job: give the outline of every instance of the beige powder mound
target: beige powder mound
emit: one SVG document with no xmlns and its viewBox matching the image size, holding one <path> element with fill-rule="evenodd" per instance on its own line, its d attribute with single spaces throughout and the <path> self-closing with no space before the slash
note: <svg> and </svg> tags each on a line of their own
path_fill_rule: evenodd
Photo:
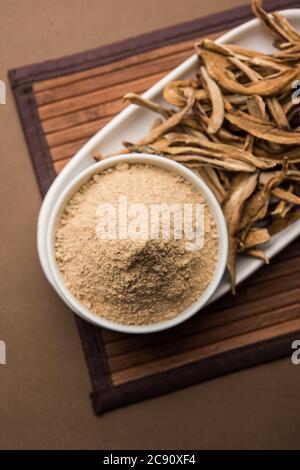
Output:
<svg viewBox="0 0 300 470">
<path fill-rule="evenodd" d="M 208 205 L 200 194 L 189 182 L 175 174 L 153 166 L 123 164 L 96 175 L 78 191 L 74 195 L 66 206 L 56 233 L 56 258 L 67 287 L 78 300 L 93 312 L 114 322 L 131 325 L 140 325 L 164 321 L 174 317 L 196 301 L 209 284 L 214 273 L 218 255 L 218 241 L 216 225 Z M 128 204 L 141 203 L 148 207 L 154 203 L 164 203 L 169 204 L 200 203 L 205 204 L 204 209 L 205 231 L 204 246 L 201 250 L 191 251 L 186 250 L 186 240 L 167 239 L 111 240 L 100 239 L 95 230 L 99 221 L 97 210 L 98 204 L 107 203 L 118 205 L 120 195 L 127 197 Z"/>
</svg>

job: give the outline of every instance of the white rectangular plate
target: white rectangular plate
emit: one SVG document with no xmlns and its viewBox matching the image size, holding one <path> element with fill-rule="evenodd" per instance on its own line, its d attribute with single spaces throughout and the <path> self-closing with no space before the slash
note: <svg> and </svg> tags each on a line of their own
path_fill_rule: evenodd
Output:
<svg viewBox="0 0 300 470">
<path fill-rule="evenodd" d="M 130 105 L 92 138 L 88 142 L 63 169 L 50 188 L 43 202 L 39 217 L 38 228 L 38 251 L 41 263 L 46 276 L 55 289 L 56 287 L 49 270 L 46 252 L 46 232 L 50 213 L 58 197 L 69 182 L 83 170 L 95 163 L 92 155 L 98 149 L 103 155 L 120 151 L 122 141 L 126 140 L 134 142 L 145 135 L 149 130 L 153 122 L 154 114 L 147 110 Z M 272 36 L 256 18 L 236 28 L 219 38 L 217 42 L 221 44 L 228 43 L 235 44 L 266 53 L 270 53 L 274 50 L 272 44 Z M 193 55 L 150 89 L 144 94 L 146 98 L 160 102 L 162 98 L 162 92 L 165 85 L 172 80 L 193 76 L 197 69 L 197 56 Z M 273 237 L 271 241 L 266 247 L 266 254 L 271 258 L 296 238 L 300 233 L 300 221 L 297 221 L 279 234 Z M 262 261 L 240 254 L 237 264 L 237 285 L 263 265 Z M 282 12 L 294 26 L 300 32 L 300 9 L 291 9 Z M 212 300 L 216 300 L 230 289 L 228 277 L 224 277 L 217 290 Z"/>
</svg>

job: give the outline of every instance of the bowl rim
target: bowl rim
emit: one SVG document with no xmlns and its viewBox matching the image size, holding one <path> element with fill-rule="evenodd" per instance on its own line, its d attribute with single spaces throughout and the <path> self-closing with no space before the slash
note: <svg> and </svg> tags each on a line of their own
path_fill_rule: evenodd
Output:
<svg viewBox="0 0 300 470">
<path fill-rule="evenodd" d="M 226 221 L 222 210 L 215 196 L 202 178 L 180 163 L 160 156 L 136 153 L 126 155 L 122 154 L 107 158 L 92 165 L 79 173 L 66 187 L 57 200 L 52 210 L 48 224 L 46 245 L 48 262 L 54 282 L 54 288 L 67 305 L 78 315 L 89 322 L 101 327 L 118 332 L 139 334 L 158 332 L 178 325 L 199 312 L 212 296 L 220 283 L 225 271 L 228 253 L 228 237 Z M 90 311 L 71 293 L 65 285 L 63 278 L 56 261 L 54 242 L 57 224 L 64 209 L 71 196 L 86 182 L 91 179 L 93 175 L 124 162 L 132 164 L 144 164 L 161 167 L 179 174 L 192 183 L 202 194 L 212 210 L 217 226 L 219 241 L 219 253 L 214 275 L 210 283 L 197 301 L 171 319 L 161 322 L 144 325 L 127 325 L 113 322 Z"/>
</svg>

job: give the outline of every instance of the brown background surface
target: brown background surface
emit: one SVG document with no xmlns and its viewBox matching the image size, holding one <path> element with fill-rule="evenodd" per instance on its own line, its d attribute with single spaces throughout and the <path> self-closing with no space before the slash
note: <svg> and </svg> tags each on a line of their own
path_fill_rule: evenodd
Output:
<svg viewBox="0 0 300 470">
<path fill-rule="evenodd" d="M 0 367 L 0 448 L 42 448 L 96 448 L 100 449 L 203 448 L 300 448 L 299 422 L 300 416 L 300 366 L 296 367 L 287 359 L 240 372 L 152 400 L 115 411 L 100 417 L 94 417 L 88 397 L 91 387 L 83 353 L 73 317 L 52 290 L 43 276 L 36 254 L 36 222 L 41 201 L 25 143 L 11 94 L 8 89 L 7 104 L 0 107 L 0 166 L 1 233 L 0 254 L 1 263 L 0 280 L 0 338 L 7 343 L 7 365 Z M 247 2 L 240 0 L 150 0 L 0 0 L 1 21 L 0 42 L 0 78 L 6 80 L 6 71 L 11 68 L 80 51 L 222 10 Z"/>
</svg>

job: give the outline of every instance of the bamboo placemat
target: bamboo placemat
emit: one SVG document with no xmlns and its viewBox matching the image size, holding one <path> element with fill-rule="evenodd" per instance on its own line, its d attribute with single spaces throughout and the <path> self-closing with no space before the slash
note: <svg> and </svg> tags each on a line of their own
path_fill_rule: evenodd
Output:
<svg viewBox="0 0 300 470">
<path fill-rule="evenodd" d="M 169 331 L 147 336 L 133 336 L 101 330 L 76 317 L 93 385 L 92 400 L 96 414 L 188 386 L 224 374 L 291 354 L 291 341 L 300 338 L 300 241 L 296 241 L 267 266 L 238 288 L 237 297 L 228 295 L 207 308 L 188 322 Z M 142 93 L 191 54 L 195 40 L 208 35 L 213 37 L 251 18 L 250 6 L 239 8 L 148 34 L 108 46 L 56 60 L 12 70 L 9 74 L 19 113 L 41 192 L 43 197 L 56 175 L 89 138 L 125 107 L 122 97 L 127 91 Z M 298 6 L 298 1 L 273 0 L 265 3 L 268 8 L 277 9 Z"/>
</svg>

